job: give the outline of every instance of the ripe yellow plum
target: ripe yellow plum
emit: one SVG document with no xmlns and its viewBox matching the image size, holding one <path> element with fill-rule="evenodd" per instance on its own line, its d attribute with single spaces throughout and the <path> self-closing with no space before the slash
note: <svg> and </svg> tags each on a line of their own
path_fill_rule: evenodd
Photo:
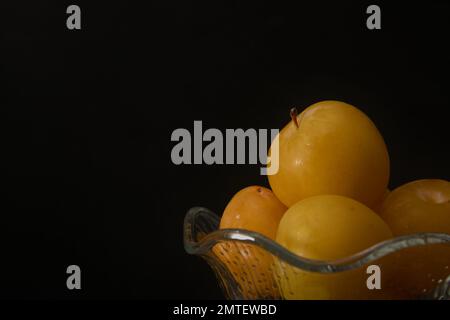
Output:
<svg viewBox="0 0 450 320">
<path fill-rule="evenodd" d="M 287 210 L 280 222 L 277 233 L 276 241 L 292 252 L 304 258 L 325 261 L 330 261 L 348 257 L 392 237 L 392 233 L 384 221 L 374 212 L 364 205 L 352 199 L 336 195 L 319 195 L 301 200 Z M 370 293 L 366 285 L 367 274 L 365 268 L 331 274 L 323 274 L 305 271 L 288 266 L 281 261 L 276 270 L 280 283 L 282 296 L 287 299 L 361 299 L 370 297 Z"/>
<path fill-rule="evenodd" d="M 450 235 L 450 182 L 436 179 L 422 179 L 405 184 L 392 191 L 383 203 L 380 215 L 390 227 L 395 236 L 402 236 L 410 234 L 428 232 L 445 233 Z M 397 266 L 397 274 L 395 279 L 396 287 L 400 289 L 403 295 L 410 297 L 416 297 L 435 288 L 438 283 L 450 275 L 450 244 L 436 244 L 411 248 L 392 255 Z"/>
<path fill-rule="evenodd" d="M 243 229 L 260 233 L 274 241 L 279 222 L 287 208 L 276 197 L 271 190 L 258 186 L 251 186 L 241 190 L 231 199 L 223 213 L 220 224 L 220 229 Z M 248 298 L 255 297 L 276 297 L 278 293 L 272 271 L 273 259 L 271 255 L 258 247 L 252 245 L 226 242 L 217 244 L 212 250 L 216 255 L 225 265 L 239 285 L 244 296 Z"/>
<path fill-rule="evenodd" d="M 372 208 L 376 207 L 381 200 L 387 187 L 389 176 L 389 158 L 387 148 L 381 135 L 371 120 L 362 112 L 350 104 L 337 101 L 323 101 L 312 105 L 304 110 L 300 115 L 292 114 L 292 121 L 285 126 L 278 135 L 279 155 L 279 169 L 276 174 L 268 176 L 270 185 L 276 196 L 288 207 L 301 200 L 311 196 L 326 194 L 340 195 L 352 198 Z M 272 146 L 268 153 L 272 154 Z"/>
<path fill-rule="evenodd" d="M 246 229 L 252 231 L 258 232 L 274 240 L 279 222 L 284 213 L 287 209 L 285 205 L 278 200 L 271 190 L 260 186 L 250 186 L 239 191 L 231 200 L 225 209 L 221 219 L 220 225 L 220 229 L 231 228 Z"/>
<path fill-rule="evenodd" d="M 401 186 L 392 191 L 383 203 L 381 211 L 381 216 L 388 224 L 396 236 L 422 232 L 433 232 L 446 233 L 450 234 L 450 182 L 444 180 L 432 179 L 424 179 L 411 182 Z"/>
</svg>

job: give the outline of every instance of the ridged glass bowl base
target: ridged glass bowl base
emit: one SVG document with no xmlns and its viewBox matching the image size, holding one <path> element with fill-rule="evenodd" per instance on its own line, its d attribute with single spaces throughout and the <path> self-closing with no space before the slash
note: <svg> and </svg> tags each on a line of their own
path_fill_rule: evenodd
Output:
<svg viewBox="0 0 450 320">
<path fill-rule="evenodd" d="M 227 229 L 219 230 L 219 217 L 207 209 L 199 207 L 189 209 L 184 222 L 184 249 L 190 254 L 197 255 L 205 259 L 214 271 L 226 298 L 231 299 L 445 299 L 450 300 L 450 234 L 424 233 L 400 237 L 380 243 L 364 251 L 338 261 L 319 261 L 307 259 L 296 255 L 259 233 L 238 229 Z"/>
</svg>

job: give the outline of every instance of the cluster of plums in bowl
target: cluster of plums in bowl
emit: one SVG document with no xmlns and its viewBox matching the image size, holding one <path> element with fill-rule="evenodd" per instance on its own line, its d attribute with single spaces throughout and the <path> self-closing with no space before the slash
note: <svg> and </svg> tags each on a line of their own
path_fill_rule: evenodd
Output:
<svg viewBox="0 0 450 320">
<path fill-rule="evenodd" d="M 362 111 L 347 103 L 336 101 L 323 101 L 312 105 L 298 114 L 295 109 L 291 110 L 291 120 L 280 132 L 277 138 L 279 154 L 278 172 L 268 177 L 270 189 L 262 186 L 248 186 L 237 192 L 226 206 L 220 221 L 220 229 L 242 229 L 260 233 L 300 257 L 317 261 L 338 261 L 363 251 L 375 245 L 397 237 L 421 233 L 431 233 L 450 234 L 450 182 L 432 177 L 410 182 L 390 190 L 388 188 L 390 170 L 388 150 L 382 136 L 374 124 Z M 237 283 L 242 281 L 236 261 L 240 261 L 256 268 L 256 273 L 267 274 L 277 279 L 279 291 L 284 299 L 325 299 L 410 298 L 435 285 L 450 274 L 450 245 L 438 244 L 422 248 L 411 248 L 396 255 L 387 256 L 377 262 L 383 281 L 383 290 L 368 290 L 366 269 L 324 275 L 300 270 L 283 269 L 283 263 L 272 259 L 271 255 L 257 256 L 243 247 L 226 248 L 226 243 L 218 243 L 213 250 L 235 277 Z M 276 276 L 284 271 L 285 277 Z"/>
</svg>

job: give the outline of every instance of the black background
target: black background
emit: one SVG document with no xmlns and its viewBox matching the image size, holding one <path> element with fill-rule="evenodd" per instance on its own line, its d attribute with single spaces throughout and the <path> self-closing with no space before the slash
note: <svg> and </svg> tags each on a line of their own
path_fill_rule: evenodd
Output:
<svg viewBox="0 0 450 320">
<path fill-rule="evenodd" d="M 182 243 L 182 222 L 188 207 L 201 205 L 220 213 L 232 195 L 241 188 L 253 184 L 268 185 L 257 165 L 223 166 L 174 166 L 170 158 L 172 130 L 181 127 L 192 130 L 194 120 L 202 120 L 205 128 L 280 128 L 287 124 L 289 107 L 296 106 L 300 109 L 320 100 L 335 99 L 352 103 L 368 114 L 384 136 L 391 155 L 391 188 L 417 178 L 450 178 L 450 159 L 448 118 L 450 105 L 449 57 L 450 5 L 445 2 L 399 2 L 395 5 L 377 2 L 382 8 L 382 30 L 371 31 L 366 28 L 366 2 L 297 1 L 295 6 L 259 1 L 166 1 L 146 2 L 76 1 L 82 11 L 82 30 L 70 31 L 66 27 L 68 1 L 10 1 L 1 5 L 1 80 L 0 277 L 0 297 L 16 298 L 222 298 L 211 270 L 202 259 L 185 254 Z M 66 267 L 71 264 L 81 265 L 82 273 L 82 291 L 66 290 Z"/>
</svg>

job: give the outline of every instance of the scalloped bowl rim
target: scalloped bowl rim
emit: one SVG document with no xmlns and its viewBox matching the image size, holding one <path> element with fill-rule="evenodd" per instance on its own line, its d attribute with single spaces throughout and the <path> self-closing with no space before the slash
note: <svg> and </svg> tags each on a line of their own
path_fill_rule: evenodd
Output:
<svg viewBox="0 0 450 320">
<path fill-rule="evenodd" d="M 305 271 L 323 273 L 332 273 L 345 271 L 355 269 L 393 253 L 407 248 L 423 246 L 430 244 L 445 244 L 450 245 L 450 234 L 442 233 L 418 233 L 405 236 L 396 237 L 376 244 L 362 251 L 345 258 L 332 261 L 328 261 L 314 260 L 299 256 L 272 240 L 259 233 L 241 229 L 222 229 L 214 231 L 204 236 L 201 240 L 197 241 L 194 233 L 196 220 L 200 217 L 205 218 L 219 226 L 219 216 L 208 209 L 203 207 L 194 207 L 188 210 L 184 220 L 184 245 L 185 249 L 189 254 L 198 255 L 204 255 L 208 253 L 214 245 L 221 242 L 232 241 L 256 245 L 289 264 Z"/>
</svg>

